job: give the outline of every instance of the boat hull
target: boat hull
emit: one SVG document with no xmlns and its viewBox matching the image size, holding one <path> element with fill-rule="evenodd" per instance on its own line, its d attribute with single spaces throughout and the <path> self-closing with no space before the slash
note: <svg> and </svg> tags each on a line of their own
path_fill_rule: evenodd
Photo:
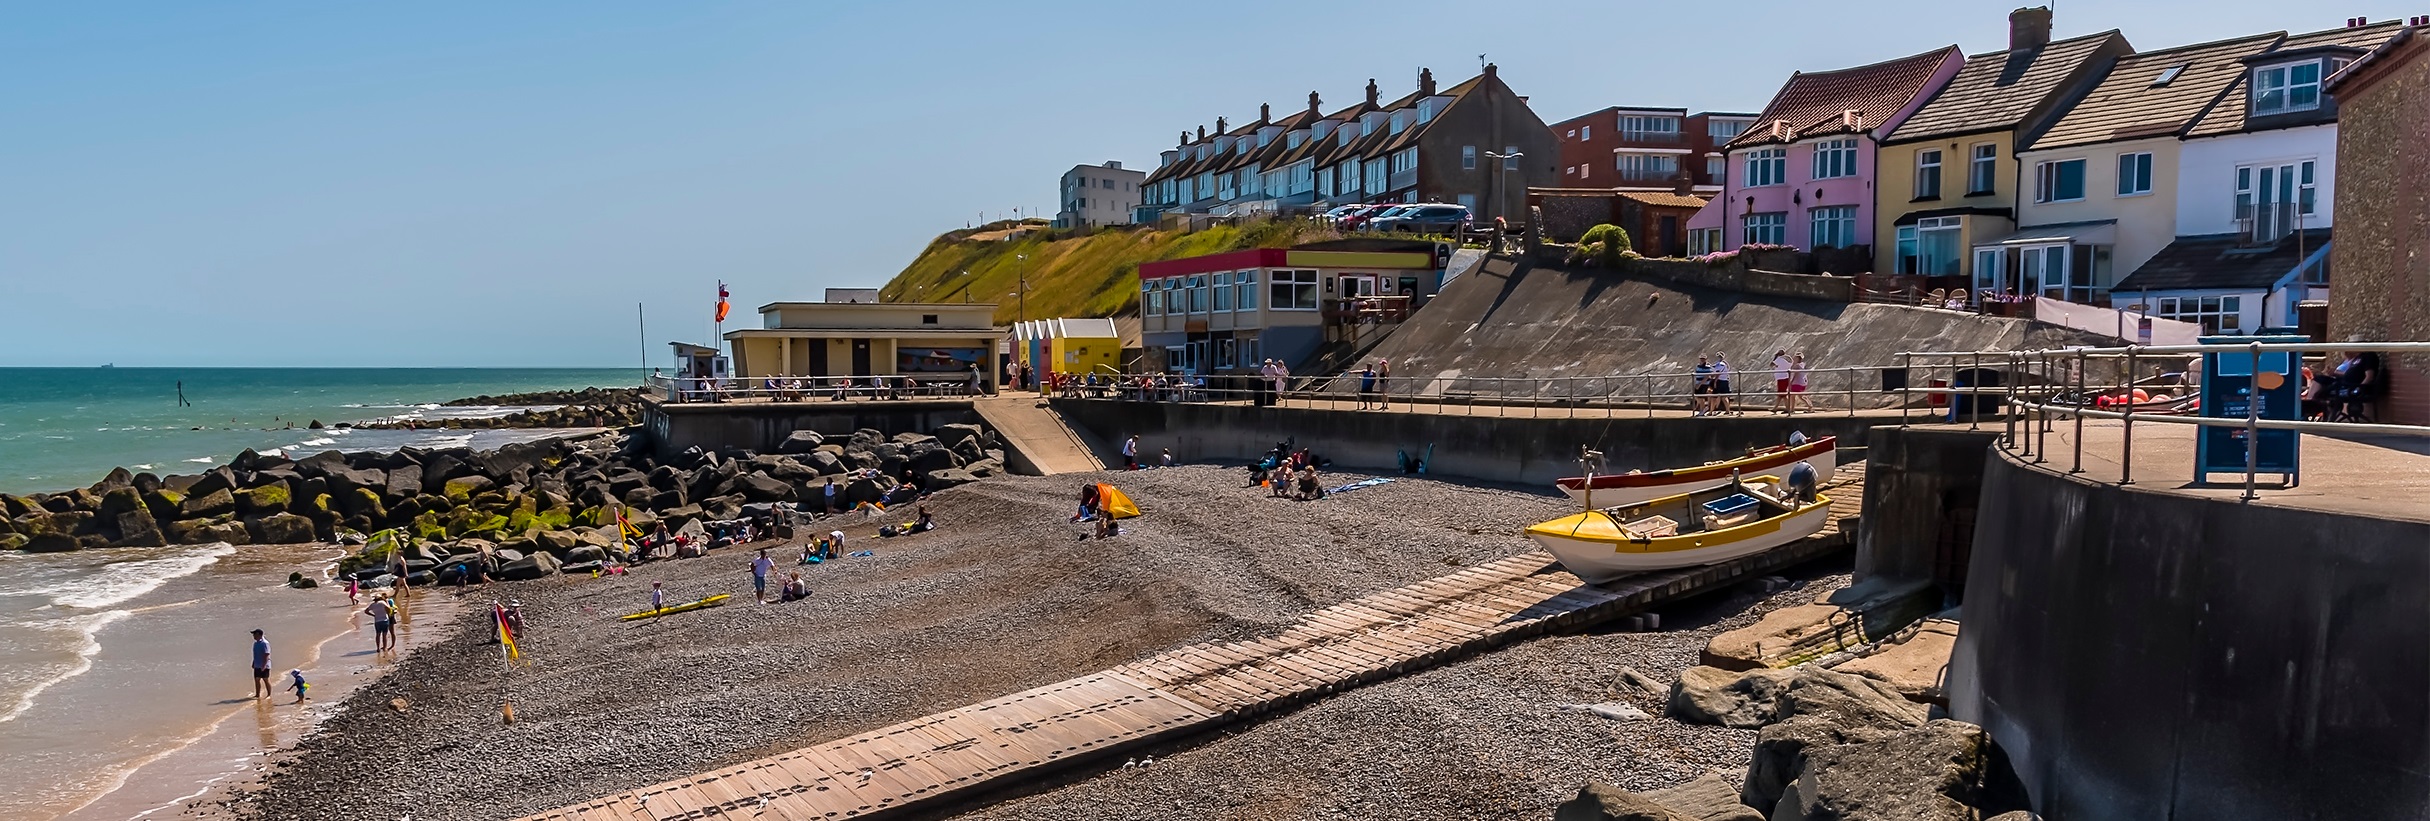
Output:
<svg viewBox="0 0 2430 821">
<path fill-rule="evenodd" d="M 1801 445 L 1700 466 L 1648 473 L 1595 475 L 1591 504 L 1597 507 L 1630 506 L 1666 497 L 1712 489 L 1729 484 L 1735 475 L 1753 476 L 1762 474 L 1785 475 L 1789 467 L 1801 461 L 1811 464 L 1819 477 L 1830 477 L 1836 468 L 1836 437 L 1823 437 Z M 1556 487 L 1573 501 L 1588 502 L 1584 477 L 1566 477 L 1556 480 Z"/>
<path fill-rule="evenodd" d="M 1818 497 L 1816 501 L 1791 512 L 1730 528 L 1649 539 L 1625 539 L 1565 533 L 1554 524 L 1577 518 L 1573 516 L 1529 528 L 1527 534 L 1535 543 L 1556 557 L 1565 568 L 1588 583 L 1601 583 L 1636 573 L 1710 565 L 1757 554 L 1817 534 L 1829 523 L 1829 499 Z M 1601 516 L 1598 512 L 1580 515 Z"/>
</svg>

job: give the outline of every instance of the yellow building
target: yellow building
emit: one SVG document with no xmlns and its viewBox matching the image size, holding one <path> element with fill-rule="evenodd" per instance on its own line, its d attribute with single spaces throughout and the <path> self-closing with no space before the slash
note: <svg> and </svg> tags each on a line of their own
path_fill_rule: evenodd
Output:
<svg viewBox="0 0 2430 821">
<path fill-rule="evenodd" d="M 2017 153 L 2020 142 L 2057 117 L 2065 103 L 2101 79 L 2118 57 L 2132 52 L 2132 47 L 2116 30 L 2051 42 L 2048 8 L 2024 8 L 2010 14 L 2010 49 L 1971 57 L 1939 93 L 1883 141 L 1876 157 L 1875 271 L 1963 279 L 1948 286 L 1973 289 L 1978 275 L 1969 248 L 1997 244 L 2016 233 L 2020 174 Z"/>
<path fill-rule="evenodd" d="M 1120 371 L 1122 340 L 1113 320 L 1100 318 L 1032 320 L 1015 324 L 1009 337 L 1014 361 L 1028 364 L 1040 374 L 1050 373 L 1079 375 L 1095 372 L 1101 374 Z"/>
<path fill-rule="evenodd" d="M 823 377 L 905 375 L 943 380 L 965 378 L 976 364 L 989 386 L 999 383 L 999 358 L 995 349 L 1004 332 L 992 324 L 993 304 L 818 302 L 775 302 L 759 307 L 764 327 L 726 332 L 736 377 L 752 379 L 776 376 Z"/>
</svg>

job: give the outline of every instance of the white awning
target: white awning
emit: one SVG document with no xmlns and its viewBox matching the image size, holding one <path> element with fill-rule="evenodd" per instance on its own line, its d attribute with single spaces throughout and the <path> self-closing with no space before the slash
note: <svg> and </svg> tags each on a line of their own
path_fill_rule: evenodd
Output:
<svg viewBox="0 0 2430 821">
<path fill-rule="evenodd" d="M 1977 247 L 1992 246 L 2018 246 L 2069 243 L 2080 245 L 2114 245 L 2116 241 L 2116 219 L 2044 225 L 2020 228 L 2016 232 L 1989 243 L 1979 243 Z"/>
</svg>

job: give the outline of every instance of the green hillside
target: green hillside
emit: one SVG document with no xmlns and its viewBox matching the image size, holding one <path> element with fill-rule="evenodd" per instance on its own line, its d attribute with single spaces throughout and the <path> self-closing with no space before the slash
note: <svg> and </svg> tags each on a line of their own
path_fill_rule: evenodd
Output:
<svg viewBox="0 0 2430 821">
<path fill-rule="evenodd" d="M 1139 263 L 1253 248 L 1283 247 L 1335 237 L 1329 230 L 1303 220 L 1276 220 L 1190 232 L 1116 228 L 1072 231 L 1049 231 L 1040 223 L 1019 226 L 1007 221 L 938 236 L 909 266 L 881 288 L 881 299 L 890 302 L 991 302 L 998 305 L 995 321 L 1006 324 L 1018 319 L 1017 283 L 1027 275 L 1027 318 L 1112 316 L 1136 311 Z M 1005 238 L 1015 228 L 1032 229 L 1018 240 Z"/>
</svg>

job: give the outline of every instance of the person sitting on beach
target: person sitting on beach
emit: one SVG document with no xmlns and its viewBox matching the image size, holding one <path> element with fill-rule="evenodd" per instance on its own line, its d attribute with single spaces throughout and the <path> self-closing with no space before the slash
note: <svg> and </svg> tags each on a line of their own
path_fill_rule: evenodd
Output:
<svg viewBox="0 0 2430 821">
<path fill-rule="evenodd" d="M 799 571 L 792 571 L 782 586 L 779 598 L 780 602 L 788 602 L 806 599 L 809 594 L 806 582 Z"/>
<path fill-rule="evenodd" d="M 1297 481 L 1298 485 L 1298 499 L 1304 501 L 1311 501 L 1322 497 L 1322 493 L 1317 472 L 1313 465 L 1305 465 L 1300 470 Z"/>
</svg>

